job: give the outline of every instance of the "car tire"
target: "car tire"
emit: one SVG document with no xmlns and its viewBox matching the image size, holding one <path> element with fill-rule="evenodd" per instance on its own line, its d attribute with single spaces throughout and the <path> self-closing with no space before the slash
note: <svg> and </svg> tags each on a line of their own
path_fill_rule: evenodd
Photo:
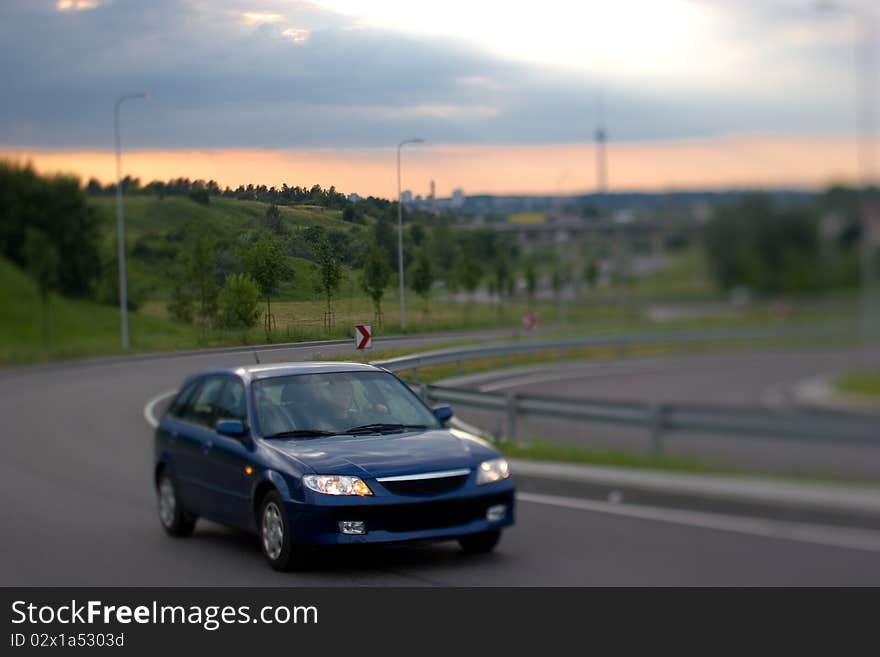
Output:
<svg viewBox="0 0 880 657">
<path fill-rule="evenodd" d="M 500 530 L 493 530 L 459 537 L 458 541 L 463 551 L 472 554 L 481 554 L 491 552 L 499 542 L 501 534 Z"/>
<path fill-rule="evenodd" d="M 176 537 L 184 537 L 192 534 L 197 520 L 196 516 L 187 512 L 180 501 L 175 483 L 167 470 L 163 470 L 158 480 L 157 487 L 158 508 L 160 523 L 165 531 L 170 535 Z"/>
<path fill-rule="evenodd" d="M 266 494 L 261 503 L 259 517 L 259 531 L 260 545 L 265 558 L 273 569 L 284 572 L 302 569 L 305 565 L 304 552 L 293 544 L 290 527 L 282 501 L 277 492 L 271 491 Z"/>
</svg>

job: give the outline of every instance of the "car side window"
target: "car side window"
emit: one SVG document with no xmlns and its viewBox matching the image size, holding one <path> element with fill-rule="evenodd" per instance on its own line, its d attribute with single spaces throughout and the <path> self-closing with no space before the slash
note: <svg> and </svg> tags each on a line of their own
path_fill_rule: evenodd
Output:
<svg viewBox="0 0 880 657">
<path fill-rule="evenodd" d="M 201 386 L 195 394 L 192 400 L 187 406 L 183 419 L 212 429 L 216 421 L 216 405 L 227 378 L 222 376 L 205 377 Z"/>
<path fill-rule="evenodd" d="M 195 380 L 187 384 L 177 395 L 168 409 L 167 413 L 171 416 L 177 418 L 182 418 L 185 416 L 189 403 L 198 387 L 201 382 L 200 380 Z"/>
<path fill-rule="evenodd" d="M 235 378 L 227 378 L 222 390 L 215 404 L 215 412 L 216 420 L 225 419 L 233 419 L 245 422 L 247 414 L 246 407 L 246 402 L 243 383 L 239 380 Z"/>
</svg>

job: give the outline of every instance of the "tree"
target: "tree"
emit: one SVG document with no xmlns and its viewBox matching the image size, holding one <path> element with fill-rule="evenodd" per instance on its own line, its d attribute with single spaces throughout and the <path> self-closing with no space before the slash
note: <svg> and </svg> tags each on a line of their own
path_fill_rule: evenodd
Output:
<svg viewBox="0 0 880 657">
<path fill-rule="evenodd" d="M 526 259 L 524 276 L 525 277 L 528 299 L 530 303 L 534 302 L 537 289 L 537 270 L 535 258 L 531 256 Z"/>
<path fill-rule="evenodd" d="M 58 252 L 45 233 L 39 229 L 27 228 L 24 246 L 24 252 L 27 259 L 27 270 L 37 283 L 40 294 L 41 304 L 41 325 L 44 344 L 48 343 L 49 336 L 48 323 L 48 317 L 50 292 L 57 286 L 58 278 Z"/>
<path fill-rule="evenodd" d="M 385 290 L 389 283 L 392 273 L 388 260 L 387 254 L 378 243 L 374 243 L 369 250 L 366 257 L 361 277 L 361 286 L 373 301 L 376 317 L 381 319 L 381 301 Z"/>
<path fill-rule="evenodd" d="M 512 277 L 506 253 L 498 252 L 492 263 L 495 287 L 501 301 L 509 290 L 511 285 Z"/>
<path fill-rule="evenodd" d="M 210 228 L 200 223 L 192 223 L 187 227 L 181 249 L 177 255 L 173 277 L 171 298 L 168 305 L 169 312 L 178 320 L 190 322 L 194 320 L 202 326 L 211 324 L 217 310 L 217 299 L 219 292 L 219 272 L 217 256 L 217 240 Z"/>
<path fill-rule="evenodd" d="M 571 282 L 571 273 L 568 265 L 560 259 L 557 259 L 551 275 L 551 284 L 557 299 L 560 299 L 564 288 Z"/>
<path fill-rule="evenodd" d="M 232 274 L 227 276 L 224 285 L 219 294 L 218 302 L 220 323 L 223 327 L 231 329 L 250 329 L 256 325 L 259 318 L 260 288 L 251 276 L 244 274 Z"/>
<path fill-rule="evenodd" d="M 277 293 L 280 282 L 292 278 L 292 271 L 288 266 L 286 257 L 279 239 L 268 232 L 264 232 L 259 239 L 244 249 L 242 256 L 242 267 L 245 273 L 251 276 L 259 287 L 262 295 L 266 300 L 266 317 L 265 324 L 267 336 L 271 330 L 273 323 L 273 317 L 271 311 L 271 297 Z"/>
<path fill-rule="evenodd" d="M 95 208 L 91 206 L 77 178 L 68 176 L 43 177 L 37 175 L 31 167 L 0 162 L 0 256 L 4 257 L 26 270 L 34 270 L 29 265 L 25 242 L 28 229 L 35 229 L 43 232 L 45 244 L 51 244 L 55 251 L 54 265 L 57 290 L 65 296 L 84 297 L 92 295 L 94 283 L 101 271 L 99 217 Z M 47 263 L 41 263 L 35 269 L 42 269 Z"/>
<path fill-rule="evenodd" d="M 374 226 L 374 240 L 383 250 L 386 255 L 387 262 L 392 269 L 396 268 L 397 264 L 396 256 L 397 252 L 397 239 L 393 225 L 386 215 L 380 215 Z"/>
<path fill-rule="evenodd" d="M 594 287 L 598 279 L 599 271 L 597 262 L 595 258 L 591 258 L 587 263 L 584 269 L 583 276 L 584 280 L 590 288 Z"/>
<path fill-rule="evenodd" d="M 772 293 L 814 290 L 821 286 L 822 267 L 817 215 L 810 208 L 792 207 L 779 207 L 767 196 L 755 195 L 736 204 L 719 208 L 706 227 L 704 236 L 708 257 L 720 287 L 725 290 L 738 286 L 746 286 L 759 292 Z"/>
<path fill-rule="evenodd" d="M 276 235 L 280 235 L 284 233 L 284 228 L 280 211 L 276 204 L 272 203 L 267 208 L 264 217 L 264 225 L 267 230 Z"/>
<path fill-rule="evenodd" d="M 415 261 L 409 276 L 410 286 L 413 291 L 423 299 L 425 307 L 425 313 L 428 314 L 428 306 L 431 289 L 434 281 L 434 273 L 427 241 L 422 241 L 417 253 Z"/>
<path fill-rule="evenodd" d="M 119 281 L 118 252 L 116 240 L 105 241 L 102 250 L 102 273 L 94 288 L 94 298 L 98 303 L 119 307 Z M 141 260 L 131 257 L 129 252 L 126 259 L 127 279 L 127 307 L 129 311 L 136 311 L 141 305 L 146 294 L 142 281 L 144 276 L 143 268 L 144 264 Z"/>
<path fill-rule="evenodd" d="M 319 244 L 318 251 L 318 266 L 320 286 L 325 296 L 328 314 L 332 311 L 331 304 L 332 297 L 338 288 L 340 283 L 342 273 L 339 258 L 336 251 L 332 246 L 326 235 Z"/>
<path fill-rule="evenodd" d="M 467 239 L 464 244 L 456 264 L 456 271 L 455 278 L 464 290 L 470 294 L 475 292 L 483 276 L 483 266 L 481 261 L 478 256 L 478 252 L 477 245 L 473 239 Z"/>
</svg>

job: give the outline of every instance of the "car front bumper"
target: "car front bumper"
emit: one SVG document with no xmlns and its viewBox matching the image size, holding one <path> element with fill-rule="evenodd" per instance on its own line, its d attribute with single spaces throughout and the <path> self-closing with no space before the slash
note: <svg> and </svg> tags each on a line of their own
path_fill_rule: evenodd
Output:
<svg viewBox="0 0 880 657">
<path fill-rule="evenodd" d="M 472 488 L 458 495 L 427 499 L 400 497 L 363 498 L 351 501 L 337 498 L 326 504 L 309 504 L 292 501 L 286 503 L 288 518 L 291 525 L 293 543 L 303 545 L 342 545 L 452 539 L 459 536 L 498 529 L 512 525 L 514 521 L 514 488 L 512 482 L 505 482 L 487 491 Z M 341 521 L 360 521 L 365 523 L 366 533 L 357 535 L 343 534 L 340 529 Z M 487 510 L 504 504 L 505 510 L 503 516 L 494 520 L 487 519 Z"/>
</svg>

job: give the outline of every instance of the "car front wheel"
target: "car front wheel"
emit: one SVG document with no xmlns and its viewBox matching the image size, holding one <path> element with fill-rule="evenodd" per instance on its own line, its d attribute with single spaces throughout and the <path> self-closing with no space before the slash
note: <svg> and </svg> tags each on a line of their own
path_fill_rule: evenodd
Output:
<svg viewBox="0 0 880 657">
<path fill-rule="evenodd" d="M 499 529 L 475 534 L 467 535 L 459 537 L 459 543 L 463 551 L 467 553 L 487 553 L 492 551 L 499 542 L 501 533 Z"/>
<path fill-rule="evenodd" d="M 178 537 L 188 536 L 193 532 L 197 518 L 184 509 L 179 499 L 176 487 L 168 472 L 164 471 L 160 476 L 157 488 L 159 518 L 164 530 L 170 535 Z"/>
<path fill-rule="evenodd" d="M 260 541 L 263 553 L 270 566 L 274 569 L 280 571 L 287 571 L 300 569 L 305 565 L 302 551 L 295 548 L 292 542 L 289 525 L 281 498 L 275 491 L 268 493 L 262 501 L 260 513 Z"/>
</svg>

